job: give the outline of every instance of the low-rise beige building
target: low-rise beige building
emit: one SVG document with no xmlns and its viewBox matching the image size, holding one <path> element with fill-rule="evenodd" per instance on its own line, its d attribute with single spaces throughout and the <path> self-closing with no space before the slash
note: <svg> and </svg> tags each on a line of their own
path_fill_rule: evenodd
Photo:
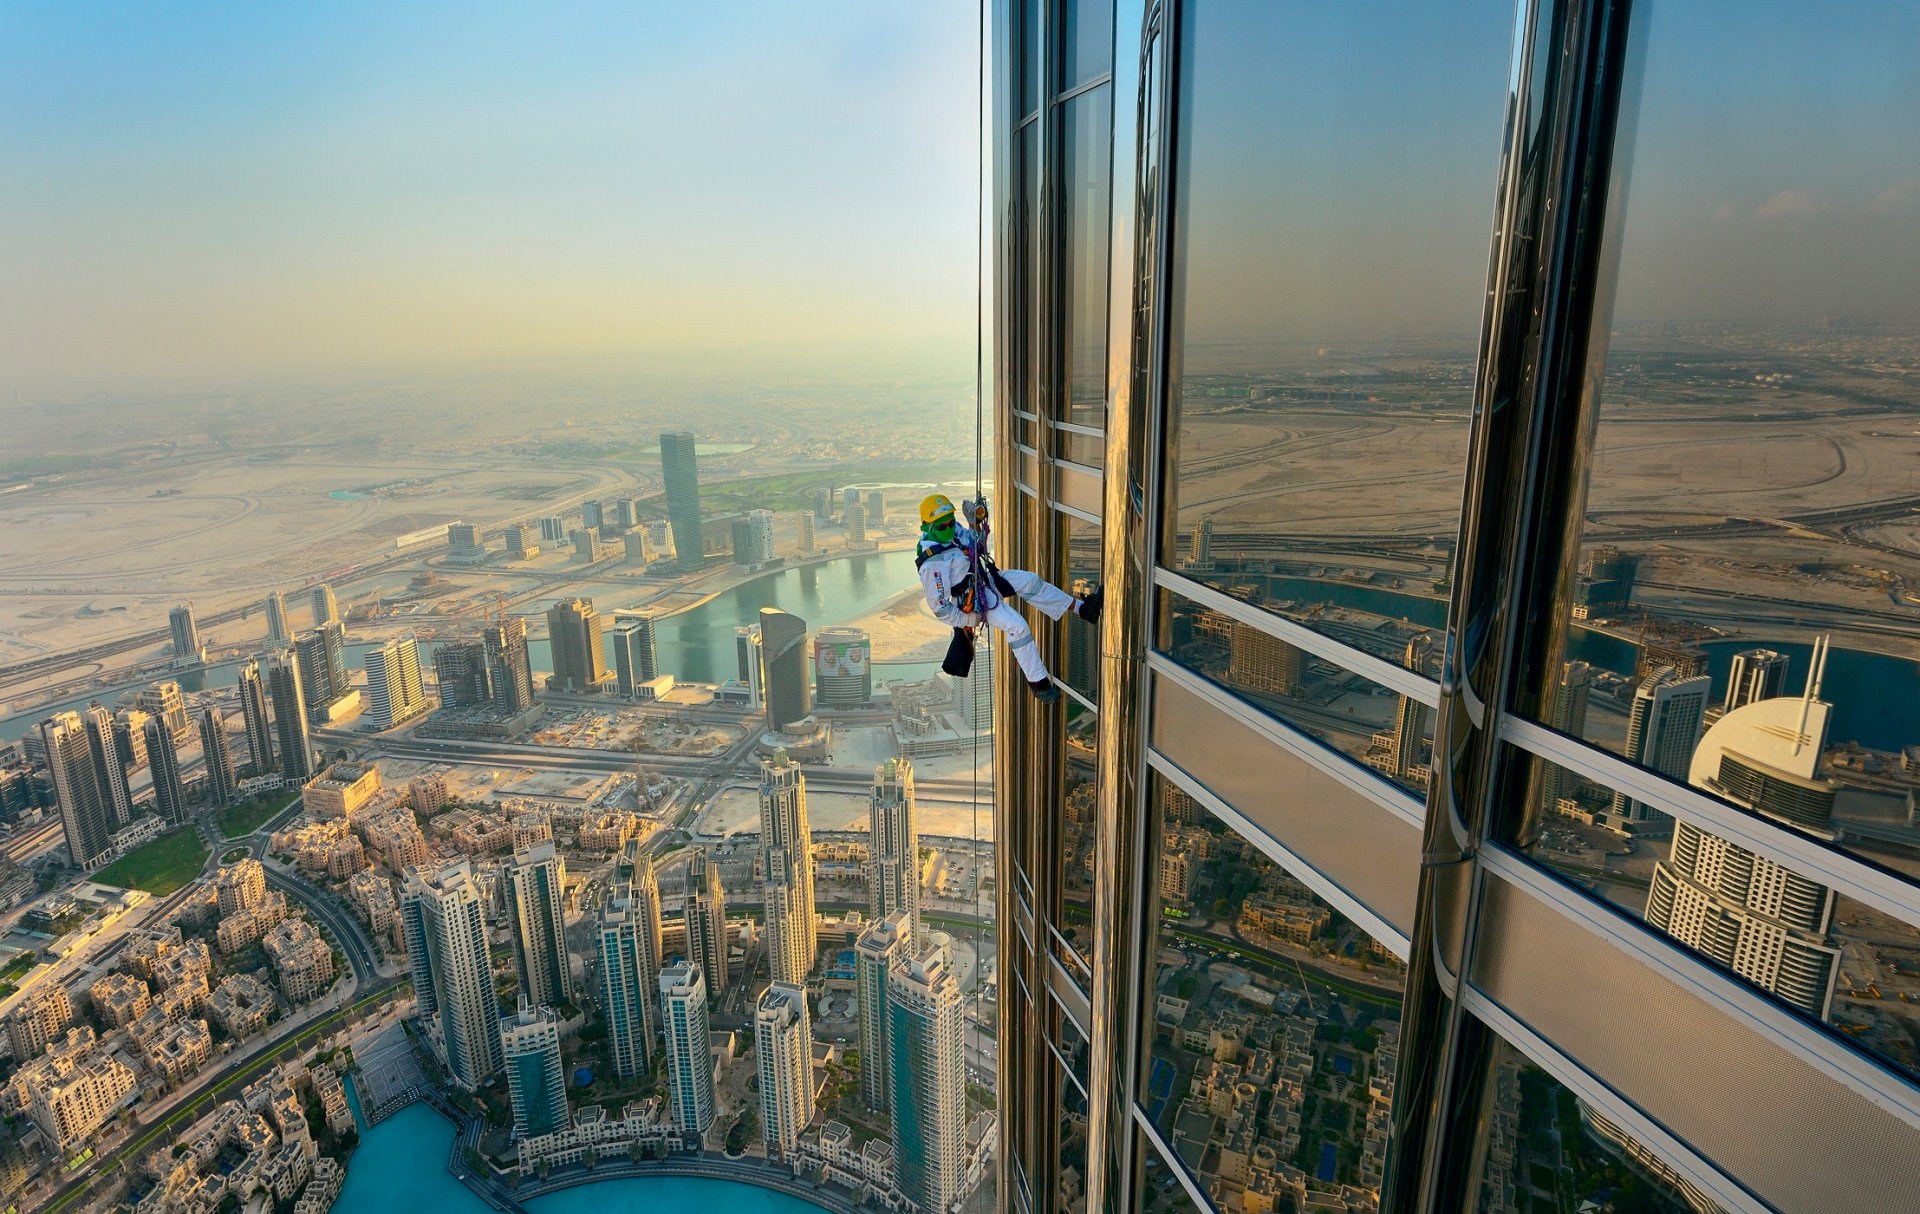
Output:
<svg viewBox="0 0 1920 1214">
<path fill-rule="evenodd" d="M 206 1000 L 206 1012 L 233 1038 L 244 1039 L 265 1028 L 275 1007 L 273 991 L 249 974 L 235 974 L 223 979 Z"/>
<path fill-rule="evenodd" d="M 382 790 L 382 782 L 377 765 L 337 762 L 305 785 L 302 794 L 303 809 L 316 819 L 350 819 Z"/>
<path fill-rule="evenodd" d="M 25 1062 L 44 1053 L 45 1047 L 73 1024 L 74 1012 L 71 997 L 66 988 L 56 982 L 48 981 L 32 988 L 5 1020 L 14 1057 Z"/>
<path fill-rule="evenodd" d="M 143 1016 L 152 1005 L 151 992 L 146 982 L 130 973 L 114 972 L 97 979 L 89 988 L 89 997 L 102 1021 L 110 1028 L 122 1028 Z"/>
<path fill-rule="evenodd" d="M 264 948 L 273 967 L 283 995 L 290 1004 L 304 1003 L 324 993 L 333 983 L 336 971 L 332 950 L 325 940 L 303 919 L 289 918 L 276 925 L 264 939 Z"/>
</svg>

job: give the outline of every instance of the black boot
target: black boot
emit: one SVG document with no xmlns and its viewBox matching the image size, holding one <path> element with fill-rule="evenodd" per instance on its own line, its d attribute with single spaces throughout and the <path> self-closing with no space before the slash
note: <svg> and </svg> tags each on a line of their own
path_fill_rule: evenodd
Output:
<svg viewBox="0 0 1920 1214">
<path fill-rule="evenodd" d="M 1074 609 L 1081 619 L 1090 624 L 1097 624 L 1102 609 L 1103 587 L 1098 586 L 1077 600 Z"/>
<path fill-rule="evenodd" d="M 1036 700 L 1041 703 L 1048 703 L 1057 702 L 1061 697 L 1061 693 L 1048 678 L 1029 682 L 1028 685 Z"/>
</svg>

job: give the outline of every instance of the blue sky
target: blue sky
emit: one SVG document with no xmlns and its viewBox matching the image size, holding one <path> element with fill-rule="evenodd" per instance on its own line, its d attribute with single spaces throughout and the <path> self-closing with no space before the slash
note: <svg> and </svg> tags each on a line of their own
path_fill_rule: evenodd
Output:
<svg viewBox="0 0 1920 1214">
<path fill-rule="evenodd" d="M 845 358 L 861 350 L 967 350 L 972 345 L 975 19 L 972 4 L 744 3 L 708 5 L 323 4 L 8 5 L 0 16 L 0 387 L 77 385 L 145 376 L 213 377 L 495 359 L 633 354 Z"/>
</svg>

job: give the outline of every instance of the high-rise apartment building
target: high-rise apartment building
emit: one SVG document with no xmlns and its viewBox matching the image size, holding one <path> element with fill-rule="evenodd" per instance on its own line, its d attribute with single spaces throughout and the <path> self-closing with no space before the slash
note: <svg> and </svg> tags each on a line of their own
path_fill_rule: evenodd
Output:
<svg viewBox="0 0 1920 1214">
<path fill-rule="evenodd" d="M 869 803 L 869 847 L 868 898 L 870 919 L 881 921 L 897 911 L 906 913 L 918 932 L 921 891 L 918 830 L 916 823 L 913 768 L 909 759 L 903 757 L 888 760 L 876 768 Z"/>
<path fill-rule="evenodd" d="M 502 1069 L 500 1024 L 492 980 L 483 898 L 468 862 L 462 861 L 433 873 L 410 868 L 403 879 L 400 906 L 401 929 L 412 973 L 415 1002 L 434 1050 L 457 1084 L 471 1091 Z"/>
<path fill-rule="evenodd" d="M 686 955 L 701 967 L 706 979 L 710 998 L 718 1002 L 729 984 L 730 952 L 725 894 L 718 865 L 711 863 L 703 850 L 695 849 L 687 863 L 683 892 L 683 919 L 686 935 Z"/>
<path fill-rule="evenodd" d="M 122 766 L 130 771 L 145 767 L 148 762 L 145 726 L 153 718 L 150 714 L 138 708 L 123 708 L 114 713 L 114 735 L 116 750 Z"/>
<path fill-rule="evenodd" d="M 199 722 L 199 731 L 206 774 L 208 796 L 211 804 L 217 808 L 228 804 L 234 799 L 236 788 L 236 774 L 225 724 L 225 716 L 219 708 L 209 706 L 202 711 Z"/>
<path fill-rule="evenodd" d="M 715 1112 L 714 1079 L 706 987 L 698 964 L 682 961 L 669 966 L 660 974 L 658 988 L 669 1077 L 669 1092 L 674 1120 L 690 1141 L 699 1142 L 713 1123 Z"/>
<path fill-rule="evenodd" d="M 754 564 L 766 564 L 775 558 L 774 516 L 771 511 L 764 509 L 754 509 L 747 515 L 748 529 L 749 553 Z"/>
<path fill-rule="evenodd" d="M 506 525 L 503 531 L 506 557 L 511 560 L 526 560 L 539 555 L 541 549 L 539 544 L 535 543 L 533 530 L 528 524 L 516 522 Z"/>
<path fill-rule="evenodd" d="M 874 526 L 884 525 L 886 513 L 886 503 L 884 491 L 879 489 L 868 490 L 865 496 L 865 510 L 867 524 Z"/>
<path fill-rule="evenodd" d="M 1592 668 L 1585 660 L 1562 663 L 1560 675 L 1549 688 L 1545 706 L 1545 724 L 1572 737 L 1584 737 L 1592 680 Z M 1549 764 L 1541 770 L 1543 812 L 1553 812 L 1562 801 L 1574 797 L 1580 782 L 1570 770 Z"/>
<path fill-rule="evenodd" d="M 414 634 L 408 633 L 384 642 L 366 652 L 364 659 L 367 681 L 368 718 L 374 729 L 385 729 L 409 719 L 429 707 L 420 673 L 418 642 Z"/>
<path fill-rule="evenodd" d="M 542 542 L 552 544 L 564 543 L 567 539 L 568 531 L 565 517 L 560 515 L 543 516 L 538 520 Z"/>
<path fill-rule="evenodd" d="M 889 1045 L 890 1015 L 887 994 L 888 979 L 893 969 L 911 959 L 916 943 L 914 920 L 905 910 L 897 910 L 872 922 L 856 941 L 855 958 L 856 1003 L 861 1064 L 860 1075 L 862 1099 L 868 1109 L 881 1114 L 888 1110 L 892 1090 L 888 1070 L 892 1055 Z"/>
<path fill-rule="evenodd" d="M 516 966 L 523 994 L 536 1005 L 551 1007 L 574 1003 L 574 988 L 565 937 L 565 863 L 550 840 L 515 852 L 507 871 L 509 920 L 512 926 Z"/>
<path fill-rule="evenodd" d="M 606 519 L 606 514 L 603 503 L 594 500 L 590 500 L 582 503 L 582 513 L 583 527 L 598 531 L 604 528 Z"/>
<path fill-rule="evenodd" d="M 1771 649 L 1757 648 L 1738 652 L 1732 657 L 1722 711 L 1729 713 L 1750 703 L 1783 695 L 1788 664 L 1787 656 Z"/>
<path fill-rule="evenodd" d="M 683 570 L 696 570 L 705 564 L 697 468 L 695 436 L 690 432 L 667 432 L 660 435 L 660 448 L 667 509 L 677 561 Z"/>
<path fill-rule="evenodd" d="M 450 562 L 464 564 L 476 564 L 485 562 L 489 555 L 481 536 L 481 530 L 477 525 L 460 521 L 447 524 L 446 533 L 447 552 L 446 559 Z"/>
<path fill-rule="evenodd" d="M 857 546 L 867 543 L 866 518 L 864 508 L 856 502 L 851 502 L 845 507 L 844 516 L 849 544 Z"/>
<path fill-rule="evenodd" d="M 616 1076 L 630 1080 L 650 1073 L 659 1027 L 659 976 L 664 963 L 661 939 L 660 897 L 651 861 L 642 854 L 637 856 L 631 881 L 614 885 L 601 907 L 595 924 L 601 996 L 608 1032 L 608 1052 Z"/>
<path fill-rule="evenodd" d="M 600 616 L 590 600 L 574 599 L 557 602 L 547 613 L 553 670 L 549 683 L 551 689 L 572 692 L 597 692 L 606 687 L 613 677 L 607 666 Z"/>
<path fill-rule="evenodd" d="M 318 724 L 331 720 L 333 706 L 351 691 L 345 660 L 345 626 L 337 619 L 296 635 L 293 648 L 301 678 L 301 693 L 311 720 Z"/>
<path fill-rule="evenodd" d="M 1246 690 L 1284 696 L 1296 695 L 1303 685 L 1305 670 L 1305 655 L 1297 646 L 1257 627 L 1236 620 L 1230 627 L 1230 654 L 1229 677 L 1235 685 Z"/>
<path fill-rule="evenodd" d="M 811 704 L 806 620 L 777 608 L 763 607 L 759 614 L 764 698 L 769 729 L 779 730 L 810 715 Z"/>
<path fill-rule="evenodd" d="M 266 620 L 267 642 L 272 645 L 285 645 L 291 641 L 293 633 L 288 620 L 284 592 L 274 589 L 267 595 L 264 605 Z"/>
<path fill-rule="evenodd" d="M 962 1194 L 965 1179 L 967 1107 L 963 1048 L 964 996 L 951 965 L 950 950 L 935 944 L 914 958 L 895 965 L 887 979 L 889 1108 L 892 1122 L 897 1185 L 919 1210 L 949 1210 Z"/>
<path fill-rule="evenodd" d="M 196 665 L 204 663 L 206 657 L 191 603 L 183 603 L 172 609 L 169 618 L 173 664 L 178 665 Z"/>
<path fill-rule="evenodd" d="M 269 651 L 265 673 L 268 692 L 271 700 L 279 754 L 279 769 L 286 778 L 299 782 L 305 782 L 314 772 L 313 753 L 308 730 L 308 713 L 303 691 L 299 656 L 297 650 Z"/>
<path fill-rule="evenodd" d="M 159 718 L 149 717 L 144 727 L 155 810 L 163 820 L 173 826 L 185 822 L 188 816 L 186 796 L 178 750 L 170 733 Z"/>
<path fill-rule="evenodd" d="M 754 624 L 735 627 L 736 657 L 739 683 L 746 689 L 749 709 L 757 712 L 764 704 L 764 645 L 760 625 Z"/>
<path fill-rule="evenodd" d="M 772 981 L 804 986 L 817 954 L 813 865 L 805 781 L 799 767 L 783 750 L 764 763 L 760 791 L 760 859 L 764 885 L 764 926 Z"/>
<path fill-rule="evenodd" d="M 486 646 L 480 640 L 451 640 L 439 642 L 433 654 L 438 695 L 441 705 L 446 708 L 472 708 L 486 705 L 492 700 L 492 695 Z"/>
<path fill-rule="evenodd" d="M 51 777 L 71 863 L 85 869 L 93 866 L 107 853 L 114 829 L 110 794 L 102 787 L 92 752 L 89 731 L 77 712 L 61 711 L 47 718 L 38 726 L 47 768 Z"/>
<path fill-rule="evenodd" d="M 516 1140 L 551 1133 L 572 1125 L 565 1093 L 565 1080 L 560 1043 L 561 1021 L 552 1008 L 532 1006 L 522 997 L 517 1014 L 501 1019 L 499 1026 L 503 1062 L 513 1120 L 513 1134 Z"/>
<path fill-rule="evenodd" d="M 623 697 L 634 698 L 639 695 L 641 685 L 658 677 L 660 673 L 653 617 L 644 613 L 616 612 L 610 637 L 616 692 Z"/>
<path fill-rule="evenodd" d="M 116 736 L 116 723 L 111 713 L 98 703 L 91 703 L 79 714 L 87 730 L 88 749 L 94 763 L 97 782 L 105 797 L 111 829 L 116 832 L 130 824 L 133 816 L 132 788 Z"/>
<path fill-rule="evenodd" d="M 729 519 L 731 550 L 733 554 L 734 563 L 745 568 L 754 568 L 759 564 L 754 551 L 754 541 L 751 523 L 745 516 Z"/>
<path fill-rule="evenodd" d="M 180 685 L 173 680 L 162 680 L 141 689 L 136 698 L 137 706 L 142 710 L 163 720 L 177 745 L 186 745 L 191 739 L 192 727 Z"/>
<path fill-rule="evenodd" d="M 803 558 L 812 556 L 816 551 L 815 518 L 813 513 L 802 511 L 795 513 L 797 537 L 797 555 Z"/>
<path fill-rule="evenodd" d="M 495 706 L 508 713 L 520 713 L 535 705 L 535 694 L 524 617 L 511 617 L 482 629 L 482 641 L 485 649 L 492 700 Z"/>
<path fill-rule="evenodd" d="M 813 666 L 816 706 L 830 709 L 853 709 L 867 706 L 872 698 L 871 640 L 864 629 L 848 627 L 821 628 L 813 637 Z"/>
<path fill-rule="evenodd" d="M 272 738 L 272 726 L 267 697 L 258 661 L 251 659 L 241 665 L 237 679 L 237 685 L 245 734 L 247 739 L 249 761 L 256 775 L 268 774 L 275 766 Z"/>
<path fill-rule="evenodd" d="M 1702 675 L 1679 676 L 1673 668 L 1661 667 L 1647 674 L 1635 691 L 1627 732 L 1625 757 L 1668 776 L 1685 777 L 1700 739 L 1711 688 L 1710 677 Z M 1612 811 L 1615 828 L 1645 831 L 1663 829 L 1669 816 L 1621 792 L 1615 792 Z"/>
<path fill-rule="evenodd" d="M 813 1117 L 812 1036 L 805 991 L 802 987 L 775 982 L 767 988 L 756 1005 L 753 1025 L 759 1089 L 762 1138 L 770 1158 L 786 1158 Z"/>
<path fill-rule="evenodd" d="M 330 584 L 320 583 L 313 587 L 311 593 L 311 602 L 313 621 L 312 626 L 316 628 L 340 620 L 336 596 Z"/>
</svg>

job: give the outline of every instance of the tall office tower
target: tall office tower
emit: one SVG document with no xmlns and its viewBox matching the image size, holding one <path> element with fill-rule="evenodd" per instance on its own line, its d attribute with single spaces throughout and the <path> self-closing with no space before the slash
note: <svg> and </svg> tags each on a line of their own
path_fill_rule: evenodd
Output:
<svg viewBox="0 0 1920 1214">
<path fill-rule="evenodd" d="M 865 629 L 838 627 L 820 629 L 815 635 L 813 644 L 817 707 L 821 708 L 852 709 L 868 706 L 872 698 L 871 642 Z"/>
<path fill-rule="evenodd" d="M 817 954 L 813 868 L 805 782 L 799 766 L 782 749 L 764 763 L 760 792 L 760 845 L 764 884 L 764 926 L 772 981 L 804 985 Z"/>
<path fill-rule="evenodd" d="M 1676 640 L 1662 637 L 1643 627 L 1640 638 L 1635 674 L 1636 683 L 1642 683 L 1664 668 L 1669 670 L 1669 678 L 1688 678 L 1707 674 L 1707 659 L 1703 650 L 1691 640 Z"/>
<path fill-rule="evenodd" d="M 869 802 L 870 853 L 868 878 L 870 918 L 877 921 L 902 910 L 911 918 L 916 934 L 920 926 L 920 866 L 912 765 L 909 759 L 902 757 L 888 760 L 876 768 Z"/>
<path fill-rule="evenodd" d="M 758 615 L 762 646 L 762 679 L 768 727 L 776 731 L 811 714 L 806 621 L 779 608 L 763 607 Z"/>
<path fill-rule="evenodd" d="M 602 548 L 600 529 L 593 527 L 582 527 L 572 532 L 570 537 L 573 547 L 573 559 L 582 562 L 591 562 L 600 559 Z"/>
<path fill-rule="evenodd" d="M 566 866 L 550 840 L 515 852 L 507 870 L 509 919 L 512 926 L 516 965 L 522 992 L 536 1004 L 552 1007 L 575 1002 L 570 960 L 566 946 L 564 894 Z"/>
<path fill-rule="evenodd" d="M 499 1020 L 501 1050 L 512 1113 L 514 1139 L 524 1139 L 568 1128 L 571 1122 L 567 1101 L 560 1043 L 561 1020 L 552 1008 L 532 1006 L 524 997 L 519 1001 L 518 1014 Z"/>
<path fill-rule="evenodd" d="M 1621 552 L 1611 544 L 1592 547 L 1575 578 L 1574 593 L 1574 618 L 1583 619 L 1599 616 L 1618 616 L 1630 607 L 1637 571 L 1638 558 Z"/>
<path fill-rule="evenodd" d="M 313 775 L 313 752 L 309 737 L 307 709 L 303 693 L 299 655 L 296 650 L 281 650 L 267 653 L 266 682 L 272 704 L 279 754 L 279 766 L 284 778 L 303 783 Z"/>
<path fill-rule="evenodd" d="M 1668 776 L 1685 776 L 1702 734 L 1703 722 L 1712 683 L 1707 675 L 1678 676 L 1671 668 L 1663 667 L 1649 673 L 1636 690 L 1630 714 L 1624 757 Z M 1670 820 L 1668 815 L 1616 791 L 1612 805 L 1612 818 L 1617 828 L 1629 823 L 1639 828 L 1660 827 Z"/>
<path fill-rule="evenodd" d="M 459 1086 L 473 1091 L 501 1069 L 502 1059 L 499 1019 L 492 977 L 482 896 L 468 861 L 463 860 L 433 873 L 410 867 L 403 876 L 399 919 L 411 969 L 417 1013 L 425 1020 L 433 1049 Z"/>
<path fill-rule="evenodd" d="M 152 715 L 138 708 L 123 708 L 114 713 L 114 734 L 116 751 L 123 767 L 130 771 L 146 766 L 148 762 L 145 728 L 147 723 L 153 719 Z"/>
<path fill-rule="evenodd" d="M 518 713 L 534 706 L 535 696 L 524 617 L 511 617 L 483 629 L 482 640 L 485 649 L 492 700 L 496 707 L 508 713 Z"/>
<path fill-rule="evenodd" d="M 132 823 L 133 805 L 131 788 L 114 733 L 114 721 L 111 713 L 98 703 L 91 703 L 79 714 L 86 727 L 89 752 L 94 761 L 97 781 L 105 797 L 111 830 L 117 832 Z"/>
<path fill-rule="evenodd" d="M 813 489 L 813 516 L 816 520 L 823 521 L 829 520 L 832 514 L 833 490 L 828 486 L 824 486 Z"/>
<path fill-rule="evenodd" d="M 564 515 L 542 516 L 539 520 L 540 534 L 543 542 L 553 544 L 565 542 L 569 533 Z"/>
<path fill-rule="evenodd" d="M 889 1062 L 892 1056 L 889 1033 L 890 1021 L 887 994 L 888 978 L 893 969 L 911 959 L 916 941 L 913 919 L 905 910 L 898 910 L 872 922 L 856 941 L 856 993 L 861 1071 L 861 1090 L 864 1103 L 871 1111 L 886 1112 L 890 1097 Z"/>
<path fill-rule="evenodd" d="M 163 680 L 150 685 L 137 693 L 136 704 L 140 709 L 163 720 L 178 745 L 185 745 L 191 739 L 192 725 L 179 684 L 171 680 Z"/>
<path fill-rule="evenodd" d="M 683 902 L 683 919 L 686 935 L 686 955 L 700 965 L 707 979 L 710 996 L 717 1002 L 727 989 L 730 967 L 730 951 L 725 894 L 718 865 L 710 863 L 704 850 L 694 849 L 686 867 Z"/>
<path fill-rule="evenodd" d="M 600 616 L 590 600 L 574 599 L 556 603 L 547 613 L 553 669 L 549 687 L 556 690 L 579 692 L 598 692 L 613 680 L 607 665 Z"/>
<path fill-rule="evenodd" d="M 1201 519 L 1190 535 L 1188 555 L 1185 568 L 1195 572 L 1212 572 L 1214 567 L 1211 549 L 1214 530 L 1214 524 L 1211 515 Z"/>
<path fill-rule="evenodd" d="M 112 804 L 102 784 L 93 757 L 88 730 L 78 713 L 64 710 L 47 718 L 38 726 L 46 765 L 51 778 L 71 861 L 76 867 L 91 868 L 107 853 L 114 830 Z"/>
<path fill-rule="evenodd" d="M 860 492 L 857 488 L 849 487 L 842 490 L 842 509 L 843 513 L 859 507 L 860 501 Z"/>
<path fill-rule="evenodd" d="M 148 717 L 145 728 L 155 808 L 161 818 L 168 823 L 176 825 L 186 821 L 188 813 L 178 750 L 169 732 L 158 718 Z"/>
<path fill-rule="evenodd" d="M 313 624 L 314 628 L 340 620 L 336 597 L 331 584 L 319 583 L 313 587 L 311 594 Z"/>
<path fill-rule="evenodd" d="M 865 499 L 866 522 L 875 527 L 885 525 L 886 505 L 884 491 L 877 489 L 867 491 Z"/>
<path fill-rule="evenodd" d="M 582 513 L 583 527 L 599 531 L 604 528 L 606 517 L 603 503 L 591 500 L 582 503 Z"/>
<path fill-rule="evenodd" d="M 763 639 L 760 626 L 756 624 L 735 627 L 736 655 L 739 682 L 747 689 L 750 710 L 759 710 L 764 702 L 764 662 Z"/>
<path fill-rule="evenodd" d="M 1769 649 L 1757 648 L 1736 653 L 1732 658 L 1723 710 L 1729 713 L 1750 703 L 1783 695 L 1788 663 L 1786 655 Z"/>
<path fill-rule="evenodd" d="M 658 979 L 662 1026 L 669 1069 L 669 1084 L 675 1120 L 688 1140 L 698 1143 L 712 1125 L 715 1113 L 713 1081 L 715 1068 L 711 1053 L 707 992 L 699 965 L 683 960 L 665 968 Z"/>
<path fill-rule="evenodd" d="M 1399 697 L 1389 750 L 1386 774 L 1402 782 L 1425 783 L 1425 773 L 1431 761 L 1429 730 L 1431 711 L 1425 704 L 1409 696 L 1403 695 Z M 1409 640 L 1403 655 L 1403 667 L 1423 675 L 1434 647 L 1434 638 L 1426 633 Z"/>
<path fill-rule="evenodd" d="M 971 730 L 982 735 L 991 735 L 993 728 L 993 649 L 987 645 L 976 650 L 975 659 L 968 676 L 953 681 L 953 703 Z"/>
<path fill-rule="evenodd" d="M 597 915 L 596 930 L 601 997 L 609 1033 L 609 1055 L 617 1077 L 634 1078 L 647 1074 L 653 1065 L 655 1042 L 659 1027 L 658 1006 L 658 979 L 663 963 L 659 893 L 649 857 L 637 855 L 632 880 L 612 886 Z"/>
<path fill-rule="evenodd" d="M 815 532 L 815 520 L 813 514 L 805 511 L 795 513 L 797 536 L 797 554 L 802 557 L 812 556 L 816 548 Z"/>
<path fill-rule="evenodd" d="M 855 545 L 864 544 L 867 540 L 864 509 L 856 502 L 847 504 L 844 514 L 849 543 Z"/>
<path fill-rule="evenodd" d="M 191 602 L 176 606 L 171 610 L 169 618 L 173 659 L 175 665 L 204 663 L 205 651 L 200 638 Z"/>
<path fill-rule="evenodd" d="M 734 563 L 743 567 L 752 567 L 758 563 L 755 557 L 753 535 L 750 521 L 744 517 L 737 517 L 729 520 L 730 544 Z"/>
<path fill-rule="evenodd" d="M 505 554 L 509 560 L 523 560 L 539 554 L 540 546 L 533 542 L 533 531 L 526 523 L 508 523 L 503 530 Z"/>
<path fill-rule="evenodd" d="M 762 565 L 773 560 L 775 556 L 774 533 L 774 514 L 768 509 L 754 509 L 748 515 L 750 550 L 754 563 Z"/>
<path fill-rule="evenodd" d="M 611 646 L 616 687 L 619 694 L 630 698 L 638 696 L 640 685 L 660 675 L 653 618 L 643 613 L 616 612 L 611 636 Z"/>
<path fill-rule="evenodd" d="M 446 525 L 447 560 L 457 563 L 471 564 L 484 562 L 489 555 L 483 541 L 481 531 L 477 525 L 460 521 Z"/>
<path fill-rule="evenodd" d="M 622 538 L 626 565 L 643 568 L 651 561 L 653 554 L 650 539 L 644 529 L 636 528 L 625 533 Z"/>
<path fill-rule="evenodd" d="M 248 744 L 249 760 L 255 775 L 265 775 L 276 766 L 272 742 L 272 729 L 266 693 L 263 685 L 258 660 L 249 659 L 241 666 L 237 683 L 244 728 Z"/>
<path fill-rule="evenodd" d="M 1592 677 L 1591 665 L 1583 661 L 1571 661 L 1562 664 L 1560 675 L 1554 682 L 1546 705 L 1547 725 L 1574 738 L 1584 737 Z M 1543 763 L 1541 809 L 1551 813 L 1562 800 L 1574 797 L 1580 780 L 1575 774 L 1557 765 Z"/>
<path fill-rule="evenodd" d="M 897 965 L 888 973 L 888 1082 L 898 1188 L 921 1211 L 944 1211 L 962 1194 L 966 1157 L 966 1107 L 964 1041 L 964 998 L 946 950 L 935 946 L 916 958 Z"/>
<path fill-rule="evenodd" d="M 704 554 L 695 439 L 691 432 L 669 432 L 660 435 L 660 447 L 667 509 L 678 563 L 683 570 L 696 570 L 704 565 Z"/>
<path fill-rule="evenodd" d="M 316 719 L 323 720 L 336 695 L 330 674 L 331 666 L 327 656 L 327 638 L 322 629 L 316 628 L 297 634 L 293 650 L 298 662 L 302 698 L 309 712 Z M 337 623 L 326 627 L 339 627 Z"/>
<path fill-rule="evenodd" d="M 639 504 L 637 499 L 626 497 L 615 498 L 611 503 L 606 525 L 624 531 L 636 525 L 639 520 Z"/>
<path fill-rule="evenodd" d="M 804 988 L 775 982 L 762 995 L 755 1009 L 754 1033 L 759 1085 L 762 1133 L 770 1158 L 785 1158 L 813 1118 L 812 1037 Z"/>
<path fill-rule="evenodd" d="M 235 771 L 223 713 L 218 708 L 209 706 L 203 710 L 198 724 L 207 778 L 207 787 L 211 803 L 217 808 L 232 802 L 236 790 Z"/>
<path fill-rule="evenodd" d="M 1236 620 L 1229 625 L 1230 662 L 1227 677 L 1232 683 L 1246 690 L 1289 696 L 1297 694 L 1304 682 L 1305 656 L 1299 648 L 1263 630 Z"/>
<path fill-rule="evenodd" d="M 490 685 L 486 646 L 478 640 L 442 641 L 433 654 L 440 703 L 447 708 L 468 708 L 482 706 L 489 702 L 492 694 Z"/>
<path fill-rule="evenodd" d="M 367 651 L 364 659 L 367 678 L 369 719 L 375 730 L 384 729 L 408 719 L 428 707 L 420 674 L 417 638 L 410 632 L 385 642 Z"/>
<path fill-rule="evenodd" d="M 283 645 L 289 643 L 293 634 L 288 622 L 284 593 L 278 590 L 270 591 L 265 601 L 267 639 L 270 644 Z"/>
</svg>

